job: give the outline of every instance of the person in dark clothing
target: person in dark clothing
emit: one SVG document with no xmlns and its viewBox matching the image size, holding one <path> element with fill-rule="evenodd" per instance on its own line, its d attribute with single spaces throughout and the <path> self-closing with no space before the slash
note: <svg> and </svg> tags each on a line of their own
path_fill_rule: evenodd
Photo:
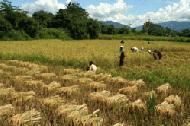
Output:
<svg viewBox="0 0 190 126">
<path fill-rule="evenodd" d="M 120 48 L 120 57 L 118 58 L 120 58 L 119 62 L 119 66 L 123 66 L 124 64 L 124 57 L 125 59 L 124 49 L 122 45 Z"/>
<path fill-rule="evenodd" d="M 153 55 L 154 59 L 157 60 L 161 60 L 162 56 L 162 53 L 158 50 L 152 50 L 154 51 L 149 50 L 148 52 Z"/>
</svg>

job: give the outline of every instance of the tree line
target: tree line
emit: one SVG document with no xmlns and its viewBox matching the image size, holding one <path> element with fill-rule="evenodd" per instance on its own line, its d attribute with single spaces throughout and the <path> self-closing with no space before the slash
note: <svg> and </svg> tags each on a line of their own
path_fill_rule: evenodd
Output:
<svg viewBox="0 0 190 126">
<path fill-rule="evenodd" d="M 12 6 L 11 2 L 7 0 L 3 0 L 0 4 L 0 39 L 4 39 L 8 38 L 17 40 L 21 39 L 54 38 L 64 38 L 66 37 L 74 39 L 95 39 L 99 37 L 99 34 L 129 34 L 131 33 L 136 34 L 140 32 L 133 29 L 128 26 L 125 26 L 121 28 L 116 28 L 112 25 L 107 25 L 101 22 L 94 19 L 90 18 L 89 14 L 77 3 L 71 3 L 67 4 L 65 9 L 59 9 L 57 13 L 55 14 L 41 10 L 42 11 L 34 12 L 31 16 L 27 12 L 17 7 Z M 146 22 L 143 26 L 142 32 L 141 30 L 140 33 L 145 34 L 159 36 L 183 36 L 190 37 L 190 30 L 187 29 L 179 33 L 168 28 L 164 28 L 158 25 L 154 24 L 150 22 Z"/>
</svg>

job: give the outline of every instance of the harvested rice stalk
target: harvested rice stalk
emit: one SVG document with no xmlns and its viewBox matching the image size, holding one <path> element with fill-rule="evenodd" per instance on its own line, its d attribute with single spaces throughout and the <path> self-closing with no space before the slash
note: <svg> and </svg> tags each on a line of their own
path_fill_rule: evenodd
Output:
<svg viewBox="0 0 190 126">
<path fill-rule="evenodd" d="M 64 83 L 71 84 L 76 84 L 77 82 L 77 76 L 71 75 L 63 75 L 65 76 L 60 76 L 59 79 L 61 82 L 61 83 L 66 84 Z M 64 86 L 64 85 L 63 84 L 63 86 Z"/>
<path fill-rule="evenodd" d="M 54 73 L 42 73 L 38 75 L 36 76 L 42 79 L 51 80 L 52 80 L 56 78 L 56 74 Z"/>
<path fill-rule="evenodd" d="M 152 91 L 146 92 L 144 92 L 143 97 L 144 95 L 145 99 L 149 99 L 154 97 L 155 99 L 157 96 L 157 95 L 155 91 L 153 89 Z"/>
<path fill-rule="evenodd" d="M 10 97 L 9 96 L 13 93 L 15 92 L 14 88 L 0 88 L 0 100 L 2 103 L 6 102 L 10 100 Z"/>
<path fill-rule="evenodd" d="M 162 94 L 166 94 L 165 95 L 169 93 L 171 89 L 171 85 L 169 83 L 165 83 L 167 84 L 162 85 L 157 88 L 157 92 Z"/>
<path fill-rule="evenodd" d="M 107 105 L 110 107 L 116 108 L 119 107 L 119 108 L 123 106 L 124 105 L 128 104 L 129 100 L 126 96 L 121 94 L 116 94 L 118 95 L 114 95 L 108 98 L 107 101 Z"/>
<path fill-rule="evenodd" d="M 117 124 L 113 125 L 114 126 L 124 126 L 124 123 L 115 123 Z"/>
<path fill-rule="evenodd" d="M 11 122 L 12 126 L 33 126 L 39 124 L 40 124 L 40 122 L 42 118 L 40 112 L 39 112 L 34 109 L 33 109 L 29 111 L 25 111 L 27 112 L 21 114 L 17 114 L 11 118 Z"/>
<path fill-rule="evenodd" d="M 129 104 L 129 110 L 132 112 L 147 112 L 147 108 L 145 103 L 140 99 L 137 100 Z"/>
<path fill-rule="evenodd" d="M 3 63 L 0 63 L 0 68 L 4 70 L 6 70 L 9 66 Z"/>
<path fill-rule="evenodd" d="M 80 78 L 79 80 L 78 78 L 78 83 L 81 85 L 86 85 L 92 82 L 93 82 L 93 80 L 89 78 Z"/>
<path fill-rule="evenodd" d="M 90 93 L 89 97 L 90 99 L 90 101 L 97 102 L 102 102 L 100 103 L 105 102 L 106 102 L 108 98 L 111 94 L 109 91 L 104 91 L 106 90 L 100 92 L 96 92 Z"/>
<path fill-rule="evenodd" d="M 15 108 L 11 105 L 13 104 L 6 104 L 8 105 L 0 106 L 0 118 L 7 116 L 5 117 L 9 116 L 12 116 L 15 112 Z"/>
<path fill-rule="evenodd" d="M 33 90 L 39 93 L 41 93 L 42 89 L 42 88 L 45 84 L 44 85 L 43 81 L 39 80 L 28 80 L 23 83 L 18 83 L 14 86 L 19 89 L 24 90 L 24 89 L 28 91 L 31 90 Z"/>
<path fill-rule="evenodd" d="M 74 123 L 74 125 L 77 125 L 78 123 L 78 121 L 80 121 L 82 117 L 88 115 L 88 109 L 86 104 L 81 105 L 77 105 L 65 104 L 67 105 L 63 105 L 59 107 L 58 106 L 57 113 L 58 118 L 62 118 L 61 122 L 59 123 L 66 124 L 70 125 Z"/>
<path fill-rule="evenodd" d="M 115 89 L 116 87 L 116 89 L 121 88 L 128 85 L 128 80 L 125 79 L 121 77 L 112 77 L 114 78 L 110 78 L 108 81 L 108 82 L 110 85 L 109 84 L 110 88 L 111 88 Z"/>
<path fill-rule="evenodd" d="M 102 81 L 107 82 L 111 79 L 111 75 L 107 74 L 99 73 L 101 74 L 96 74 L 91 77 L 96 81 Z"/>
<path fill-rule="evenodd" d="M 119 89 L 119 93 L 131 96 L 134 95 L 139 91 L 137 86 L 135 84 L 134 86 L 130 86 L 123 88 Z"/>
<path fill-rule="evenodd" d="M 81 89 L 79 85 L 72 85 L 74 86 L 64 87 L 63 87 L 58 90 L 58 94 L 61 96 L 72 97 L 70 96 L 75 96 L 79 95 Z"/>
<path fill-rule="evenodd" d="M 65 74 L 75 74 L 80 72 L 80 70 L 78 69 L 64 69 L 63 72 Z"/>
<path fill-rule="evenodd" d="M 181 103 L 181 98 L 177 95 L 170 95 L 169 97 L 165 98 L 165 101 L 169 103 L 170 104 L 174 104 L 177 108 L 181 107 L 182 101 Z"/>
<path fill-rule="evenodd" d="M 48 85 L 43 85 L 43 94 L 46 95 L 51 95 L 49 94 L 53 95 L 58 91 L 61 86 L 61 84 L 55 81 L 52 82 Z"/>
<path fill-rule="evenodd" d="M 17 106 L 21 106 L 22 108 L 22 105 L 27 106 L 25 105 L 29 106 L 33 104 L 35 100 L 35 96 L 36 96 L 35 92 L 31 91 L 27 92 L 15 92 L 11 93 L 9 97 L 10 97 L 12 103 L 14 104 L 14 102 Z"/>
<path fill-rule="evenodd" d="M 15 79 L 18 80 L 24 81 L 25 80 L 32 80 L 32 76 L 15 76 Z"/>
<path fill-rule="evenodd" d="M 41 108 L 47 107 L 45 108 L 51 108 L 49 109 L 54 111 L 54 109 L 55 109 L 62 104 L 65 103 L 65 100 L 57 95 L 55 96 L 54 96 L 42 99 L 39 99 L 39 101 L 41 104 Z"/>
<path fill-rule="evenodd" d="M 175 108 L 174 104 L 169 104 L 169 103 L 165 101 L 163 102 L 162 103 L 157 105 L 156 108 L 156 113 L 157 111 L 158 115 L 165 116 L 170 116 L 171 117 L 175 115 L 173 114 L 176 114 Z"/>
<path fill-rule="evenodd" d="M 104 84 L 100 82 L 93 82 L 95 81 L 91 82 L 88 84 L 84 85 L 84 87 L 88 88 L 93 91 L 98 92 L 96 91 L 101 91 L 106 89 L 106 84 Z"/>
<path fill-rule="evenodd" d="M 94 117 L 91 113 L 90 115 L 83 116 L 79 122 L 76 122 L 83 125 L 84 126 L 103 126 L 103 118 L 95 116 Z"/>
<path fill-rule="evenodd" d="M 145 87 L 145 82 L 141 79 L 137 80 L 131 81 L 129 83 L 130 85 L 134 85 L 138 87 L 139 88 L 143 87 L 144 85 Z"/>
</svg>

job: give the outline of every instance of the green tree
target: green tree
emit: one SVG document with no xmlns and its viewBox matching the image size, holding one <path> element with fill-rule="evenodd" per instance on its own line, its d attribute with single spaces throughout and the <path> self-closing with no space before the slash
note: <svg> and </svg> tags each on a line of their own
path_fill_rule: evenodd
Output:
<svg viewBox="0 0 190 126">
<path fill-rule="evenodd" d="M 181 31 L 180 36 L 189 37 L 190 37 L 190 29 L 185 29 Z"/>
<path fill-rule="evenodd" d="M 23 11 L 20 9 L 18 9 L 18 8 L 11 5 L 11 4 L 12 3 L 7 0 L 2 0 L 4 1 L 0 2 L 0 14 L 8 21 L 9 21 L 14 29 L 19 29 L 18 26 L 20 20 L 22 20 L 22 19 L 27 17 L 27 14 Z"/>
<path fill-rule="evenodd" d="M 84 10 L 86 9 L 81 8 L 79 4 L 75 3 L 69 3 L 66 8 L 67 9 L 60 9 L 55 16 L 54 22 L 54 26 L 56 27 L 67 28 L 70 33 L 71 37 L 75 39 L 83 39 L 88 37 L 87 29 L 88 17 L 88 13 Z"/>
<path fill-rule="evenodd" d="M 40 11 L 33 13 L 32 17 L 39 23 L 39 25 L 43 27 L 44 28 L 50 27 L 51 26 L 50 22 L 51 23 L 54 16 L 52 13 L 46 12 L 42 10 Z"/>
<path fill-rule="evenodd" d="M 6 32 L 11 30 L 12 29 L 12 25 L 6 20 L 1 16 L 0 17 L 0 31 Z"/>
<path fill-rule="evenodd" d="M 35 20 L 29 17 L 27 18 L 22 19 L 19 23 L 19 28 L 24 31 L 31 37 L 33 38 L 37 36 L 35 35 L 37 35 L 39 30 L 39 26 L 37 22 L 35 22 Z"/>
<path fill-rule="evenodd" d="M 87 26 L 88 27 L 88 31 L 90 38 L 90 39 L 94 39 L 98 38 L 100 31 L 100 23 L 98 21 L 91 19 L 89 19 Z"/>
</svg>

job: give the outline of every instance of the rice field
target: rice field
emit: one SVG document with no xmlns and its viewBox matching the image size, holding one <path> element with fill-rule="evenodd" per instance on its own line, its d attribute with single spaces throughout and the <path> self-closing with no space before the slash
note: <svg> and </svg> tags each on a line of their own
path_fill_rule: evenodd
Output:
<svg viewBox="0 0 190 126">
<path fill-rule="evenodd" d="M 173 87 L 170 83 L 163 83 L 162 85 L 153 87 L 146 83 L 143 79 L 131 80 L 126 79 L 120 76 L 113 76 L 109 74 L 88 72 L 78 69 L 64 68 L 58 71 L 50 66 L 34 63 L 18 60 L 0 60 L 0 125 L 3 126 L 148 126 L 158 126 L 162 125 L 171 126 L 186 126 L 190 125 L 190 106 L 189 108 L 190 100 L 190 92 Z"/>
<path fill-rule="evenodd" d="M 119 58 L 119 54 L 120 40 L 84 40 L 78 41 L 44 40 L 35 40 L 33 41 L 5 41 L 0 42 L 0 59 L 12 59 L 28 61 L 45 64 L 48 65 L 53 66 L 56 71 L 61 71 L 63 67 L 68 67 L 77 68 L 85 70 L 90 60 L 94 61 L 94 62 L 98 67 L 99 73 L 108 73 L 114 76 L 121 76 L 125 78 L 130 80 L 139 79 L 143 79 L 147 83 L 152 86 L 157 86 L 161 84 L 169 82 L 173 86 L 177 88 L 190 89 L 190 44 L 186 43 L 161 41 L 154 41 L 147 45 L 147 41 L 137 40 L 126 40 L 124 46 L 126 58 L 125 59 L 125 65 L 121 70 L 118 66 Z M 147 53 L 147 49 L 157 49 L 162 51 L 163 57 L 162 61 L 155 61 L 151 55 Z M 130 48 L 134 46 L 139 48 L 143 47 L 145 48 L 145 52 L 135 53 L 131 53 Z"/>
</svg>

